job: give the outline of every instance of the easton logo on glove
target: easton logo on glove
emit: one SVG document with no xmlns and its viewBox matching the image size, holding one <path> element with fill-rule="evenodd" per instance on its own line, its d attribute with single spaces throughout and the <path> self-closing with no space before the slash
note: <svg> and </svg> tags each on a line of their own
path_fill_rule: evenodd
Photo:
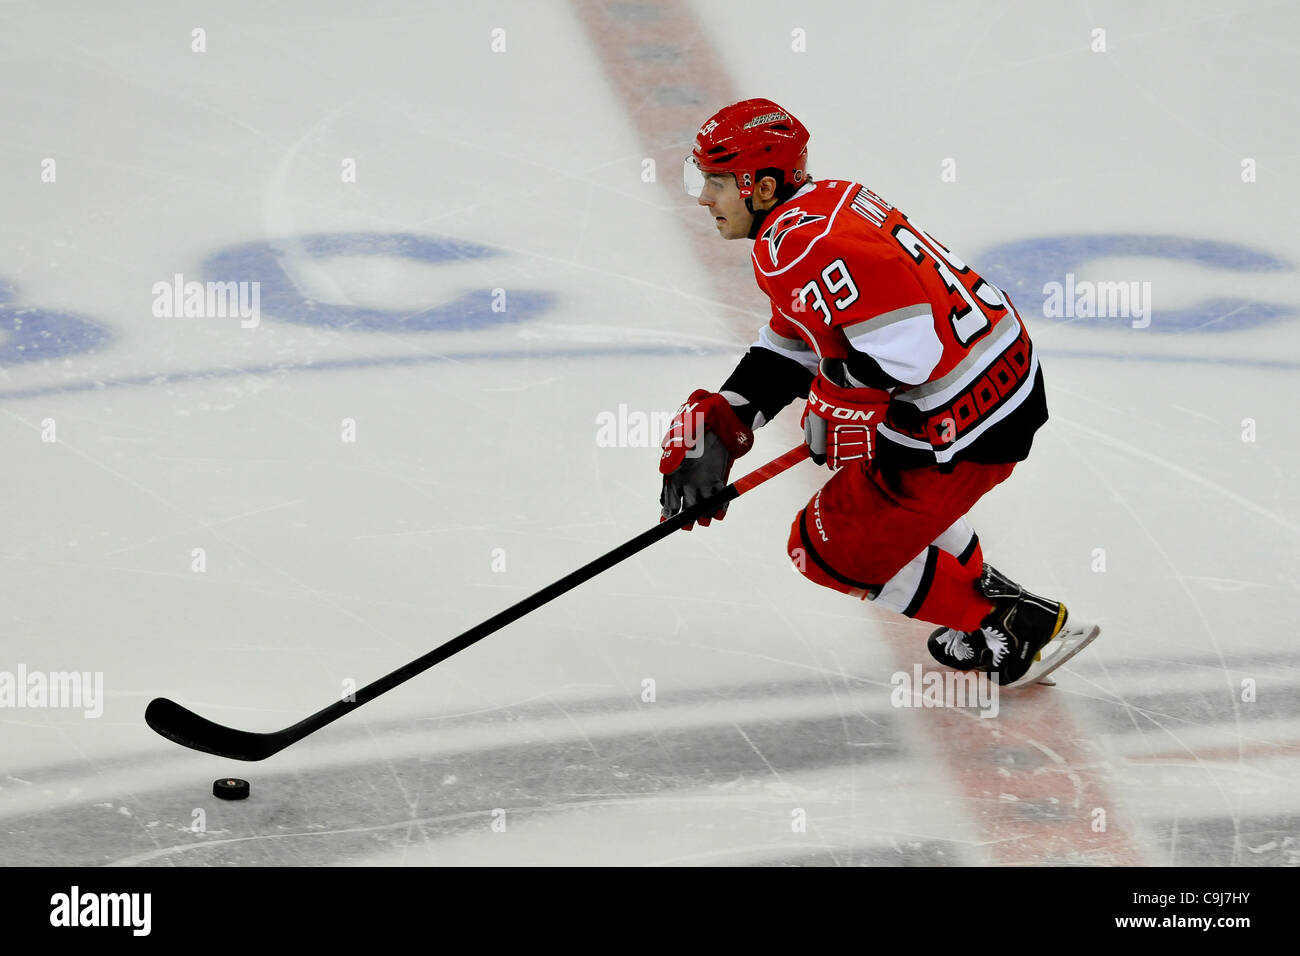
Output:
<svg viewBox="0 0 1300 956">
<path fill-rule="evenodd" d="M 883 418 L 891 397 L 889 391 L 874 388 L 849 386 L 834 379 L 844 379 L 842 361 L 826 359 L 820 364 L 818 374 L 811 386 L 802 422 L 807 443 L 814 461 L 827 464 L 834 469 L 850 461 L 874 458 L 875 428 Z"/>
</svg>

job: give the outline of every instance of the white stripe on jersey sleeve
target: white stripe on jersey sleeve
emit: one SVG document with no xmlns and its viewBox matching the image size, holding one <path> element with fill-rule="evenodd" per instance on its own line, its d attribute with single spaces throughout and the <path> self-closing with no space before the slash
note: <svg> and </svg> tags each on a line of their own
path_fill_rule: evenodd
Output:
<svg viewBox="0 0 1300 956">
<path fill-rule="evenodd" d="M 774 332 L 769 324 L 760 329 L 758 337 L 753 346 L 767 349 L 797 362 L 815 374 L 818 369 L 818 354 L 803 341 L 786 338 Z"/>
<path fill-rule="evenodd" d="M 729 390 L 725 390 L 718 393 L 732 406 L 740 406 L 750 404 L 749 399 L 739 393 Z M 764 415 L 761 411 L 757 411 L 751 424 L 751 429 L 757 429 L 763 426 L 767 421 Z"/>
<path fill-rule="evenodd" d="M 877 362 L 885 373 L 897 380 L 909 385 L 918 385 L 926 381 L 939 362 L 943 352 L 943 345 L 934 328 L 934 318 L 929 305 L 917 305 L 912 314 L 873 328 L 871 319 L 858 323 L 846 330 L 846 336 L 854 349 L 869 356 Z M 905 310 L 896 310 L 891 317 Z"/>
</svg>

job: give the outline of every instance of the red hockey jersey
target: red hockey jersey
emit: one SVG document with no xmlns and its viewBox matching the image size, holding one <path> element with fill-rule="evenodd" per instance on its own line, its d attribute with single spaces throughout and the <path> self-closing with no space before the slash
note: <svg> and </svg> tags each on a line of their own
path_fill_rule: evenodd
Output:
<svg viewBox="0 0 1300 956">
<path fill-rule="evenodd" d="M 752 251 L 756 280 L 771 301 L 772 316 L 753 346 L 776 352 L 814 372 L 820 358 L 849 358 L 854 376 L 864 385 L 893 389 L 889 410 L 878 430 L 879 457 L 903 468 L 936 464 L 947 471 L 955 461 L 1018 461 L 1027 456 L 1034 431 L 1047 419 L 1046 403 L 1038 358 L 1027 331 L 1009 298 L 891 205 L 857 182 L 823 180 L 811 183 L 769 213 Z"/>
</svg>

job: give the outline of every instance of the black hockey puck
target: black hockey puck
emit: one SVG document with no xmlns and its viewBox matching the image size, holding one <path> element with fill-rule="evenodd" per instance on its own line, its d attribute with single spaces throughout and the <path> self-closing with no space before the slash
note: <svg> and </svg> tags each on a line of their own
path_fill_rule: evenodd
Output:
<svg viewBox="0 0 1300 956">
<path fill-rule="evenodd" d="M 225 778 L 214 781 L 212 790 L 215 797 L 226 800 L 237 800 L 247 798 L 250 793 L 250 786 L 247 780 L 233 778 Z"/>
</svg>

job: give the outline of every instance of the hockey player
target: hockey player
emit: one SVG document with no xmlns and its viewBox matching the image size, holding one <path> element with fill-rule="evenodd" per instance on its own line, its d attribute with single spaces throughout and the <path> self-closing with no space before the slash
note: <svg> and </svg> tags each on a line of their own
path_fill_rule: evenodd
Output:
<svg viewBox="0 0 1300 956">
<path fill-rule="evenodd" d="M 793 521 L 787 548 L 795 567 L 814 582 L 940 626 L 928 640 L 931 654 L 948 667 L 985 670 L 1006 686 L 1037 682 L 1096 637 L 1098 628 L 1071 620 L 1064 604 L 1029 593 L 984 562 L 978 538 L 964 516 L 1029 453 L 1034 433 L 1047 420 L 1043 375 L 1029 333 L 1009 298 L 885 200 L 854 181 L 808 177 L 806 127 L 769 99 L 750 99 L 722 108 L 701 126 L 684 171 L 686 190 L 711 215 L 722 239 L 752 239 L 754 275 L 771 304 L 771 317 L 719 391 L 695 390 L 683 405 L 662 444 L 662 520 L 726 487 L 732 462 L 750 449 L 755 430 L 796 399 L 804 399 L 803 428 L 813 459 L 834 472 Z"/>
</svg>

